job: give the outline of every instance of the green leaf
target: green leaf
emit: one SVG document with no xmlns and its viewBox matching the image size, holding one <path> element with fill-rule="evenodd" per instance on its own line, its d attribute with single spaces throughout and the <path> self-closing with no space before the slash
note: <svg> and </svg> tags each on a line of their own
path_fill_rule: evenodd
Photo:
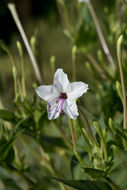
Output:
<svg viewBox="0 0 127 190">
<path fill-rule="evenodd" d="M 10 165 L 13 161 L 15 157 L 15 153 L 13 147 L 11 147 L 10 149 L 9 147 L 8 153 L 4 161 L 7 165 Z"/>
<path fill-rule="evenodd" d="M 120 137 L 121 135 L 121 138 L 125 139 L 127 142 L 127 138 L 126 134 L 127 136 L 126 130 L 122 129 L 122 130 L 117 128 L 116 131 L 116 132 Z"/>
<path fill-rule="evenodd" d="M 15 138 L 13 138 L 7 142 L 0 147 L 0 161 L 7 160 L 5 159 L 9 156 L 8 155 L 10 156 L 10 152 L 12 151 L 12 142 L 13 142 Z M 11 158 L 13 157 L 11 154 Z M 11 160 L 13 159 L 9 159 Z M 8 160 L 7 161 L 8 163 Z"/>
<path fill-rule="evenodd" d="M 101 115 L 98 122 L 99 122 L 100 125 L 102 129 L 106 129 L 107 128 L 105 122 L 104 113 L 101 113 Z"/>
<path fill-rule="evenodd" d="M 6 110 L 2 110 L 1 108 L 0 113 L 0 118 L 4 120 L 12 123 L 16 123 L 17 119 L 17 118 L 14 113 Z"/>
<path fill-rule="evenodd" d="M 43 127 L 45 123 L 48 119 L 47 118 L 47 111 L 45 108 L 43 111 L 35 110 L 34 117 L 35 122 L 37 130 L 38 129 L 39 129 Z"/>
<path fill-rule="evenodd" d="M 40 118 L 42 117 L 43 113 L 42 111 L 36 109 L 34 112 L 34 119 L 36 123 L 39 122 Z"/>
<path fill-rule="evenodd" d="M 52 177 L 52 179 L 56 180 L 65 184 L 66 185 L 70 186 L 79 190 L 112 190 L 112 189 L 106 182 L 100 181 L 83 180 L 68 180 L 60 179 Z"/>
<path fill-rule="evenodd" d="M 84 168 L 85 173 L 86 173 L 91 177 L 94 179 L 98 179 L 106 175 L 106 174 L 107 173 L 102 170 L 91 168 Z"/>
<path fill-rule="evenodd" d="M 14 128 L 14 134 L 16 134 L 16 136 L 18 136 L 18 133 L 17 132 L 20 129 L 20 132 L 19 133 L 22 133 L 24 128 L 29 126 L 29 119 L 30 119 L 29 117 L 25 118 L 19 120 L 15 126 L 15 128 Z M 22 131 L 21 128 L 23 128 Z M 17 134 L 16 133 L 17 133 Z"/>
<path fill-rule="evenodd" d="M 118 147 L 122 149 L 124 147 L 122 146 L 121 145 L 121 144 L 113 140 L 109 140 L 107 143 L 107 150 L 109 151 L 110 150 L 112 146 L 114 146 Z M 120 139 L 121 141 L 121 138 Z"/>
<path fill-rule="evenodd" d="M 62 138 L 58 137 L 47 136 L 45 135 L 40 135 L 40 139 L 39 140 L 41 145 L 42 143 L 43 148 L 47 151 L 49 152 L 53 152 L 55 150 L 53 149 L 57 147 L 61 148 L 65 148 L 63 149 L 67 148 L 67 147 L 64 142 Z"/>
</svg>

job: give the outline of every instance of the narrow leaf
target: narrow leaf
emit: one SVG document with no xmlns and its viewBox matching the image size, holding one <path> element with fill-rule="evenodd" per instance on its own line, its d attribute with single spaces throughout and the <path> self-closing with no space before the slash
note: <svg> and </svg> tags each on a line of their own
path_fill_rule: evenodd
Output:
<svg viewBox="0 0 127 190">
<path fill-rule="evenodd" d="M 14 113 L 10 111 L 4 110 L 1 109 L 0 112 L 0 118 L 6 121 L 8 121 L 12 123 L 16 123 L 17 119 L 17 118 Z"/>
<path fill-rule="evenodd" d="M 112 190 L 112 189 L 106 182 L 100 181 L 83 180 L 68 180 L 60 179 L 52 177 L 52 179 L 56 180 L 65 184 L 66 185 L 70 186 L 79 190 Z"/>
<path fill-rule="evenodd" d="M 86 173 L 91 177 L 94 179 L 96 179 L 102 177 L 106 175 L 106 173 L 102 170 L 91 168 L 84 168 L 85 172 Z"/>
</svg>

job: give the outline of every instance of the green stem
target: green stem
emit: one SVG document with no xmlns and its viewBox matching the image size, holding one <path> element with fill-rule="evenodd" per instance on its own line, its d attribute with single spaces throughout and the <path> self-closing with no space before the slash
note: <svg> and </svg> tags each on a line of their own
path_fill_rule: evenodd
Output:
<svg viewBox="0 0 127 190">
<path fill-rule="evenodd" d="M 74 152 L 75 151 L 77 150 L 76 145 L 76 138 L 73 126 L 73 120 L 71 119 L 69 119 L 70 133 L 71 131 L 72 140 Z"/>
<path fill-rule="evenodd" d="M 78 125 L 80 130 L 82 135 L 83 135 L 84 138 L 87 144 L 88 144 L 89 150 L 91 150 L 91 145 L 89 141 L 84 132 L 84 131 L 80 125 L 79 123 Z"/>
<path fill-rule="evenodd" d="M 15 66 L 15 62 L 13 57 L 8 49 L 4 43 L 0 41 L 0 47 L 7 53 L 10 58 L 10 60 L 12 64 L 12 70 L 14 82 L 14 86 L 15 96 L 15 100 L 17 97 L 17 92 L 18 94 L 17 85 L 17 71 Z"/>
<path fill-rule="evenodd" d="M 18 91 L 17 84 L 18 86 L 17 75 L 17 71 L 15 66 L 13 66 L 12 69 L 13 77 L 14 81 L 14 85 L 15 97 L 15 101 L 17 98 Z"/>
<path fill-rule="evenodd" d="M 116 89 L 119 96 L 123 105 L 124 105 L 123 102 L 123 97 L 121 85 L 119 81 L 116 81 Z"/>
<path fill-rule="evenodd" d="M 85 163 L 82 159 L 80 155 L 79 155 L 77 151 L 74 151 L 74 153 L 79 162 L 83 168 L 87 168 L 88 167 L 86 163 L 85 165 Z"/>
<path fill-rule="evenodd" d="M 79 4 L 77 0 L 73 0 L 72 2 L 75 10 L 76 10 L 76 15 L 74 16 L 78 17 L 79 21 L 80 19 L 81 12 L 80 8 L 80 6 L 81 8 L 80 3 Z"/>
<path fill-rule="evenodd" d="M 88 131 L 89 134 L 94 145 L 95 144 L 97 146 L 98 146 L 96 141 L 93 135 L 93 133 L 91 129 L 91 127 L 87 118 L 83 110 L 81 109 L 83 108 L 78 107 L 78 108 L 82 115 L 86 123 L 86 124 Z"/>
<path fill-rule="evenodd" d="M 0 46 L 9 56 L 13 67 L 14 65 L 15 67 L 15 63 L 14 59 L 12 55 L 6 46 L 1 40 L 0 42 Z"/>
<path fill-rule="evenodd" d="M 24 59 L 22 55 L 22 85 L 23 95 L 25 99 L 26 97 L 26 92 L 25 83 L 25 79 L 24 66 Z"/>
<path fill-rule="evenodd" d="M 56 0 L 56 2 L 60 16 L 63 24 L 66 29 L 70 32 L 72 31 L 72 26 L 69 19 L 67 11 L 65 4 L 66 3 L 62 0 Z"/>
<path fill-rule="evenodd" d="M 0 109 L 4 109 L 3 103 L 2 102 L 0 97 Z"/>
<path fill-rule="evenodd" d="M 121 22 L 121 10 L 120 12 L 122 1 L 121 0 L 117 0 L 116 3 L 116 14 L 115 12 L 116 18 L 116 31 L 119 31 L 120 26 Z"/>
<path fill-rule="evenodd" d="M 89 60 L 97 72 L 101 74 L 101 73 L 105 73 L 103 71 L 103 68 L 99 65 L 95 59 L 91 54 L 87 54 L 86 56 Z"/>
<path fill-rule="evenodd" d="M 25 78 L 24 65 L 24 59 L 23 50 L 21 45 L 20 42 L 17 42 L 17 46 L 19 51 L 19 54 L 21 59 L 21 63 L 22 77 L 22 82 L 21 80 L 22 85 L 23 97 L 26 98 L 26 93 L 25 82 Z"/>
<path fill-rule="evenodd" d="M 122 64 L 122 56 L 121 47 L 123 38 L 122 34 L 118 39 L 117 44 L 117 51 L 118 63 L 120 72 L 121 84 L 122 88 L 123 100 L 123 105 L 124 119 L 123 128 L 126 129 L 127 129 L 127 110 L 126 105 L 127 107 L 126 99 L 126 95 L 125 86 L 123 73 Z"/>
<path fill-rule="evenodd" d="M 52 76 L 54 76 L 55 70 L 55 65 L 56 59 L 54 55 L 53 54 L 50 58 L 50 63 L 52 74 Z"/>
<path fill-rule="evenodd" d="M 73 120 L 71 119 L 69 119 L 70 125 L 69 124 L 71 133 L 73 146 L 73 151 L 80 164 L 83 166 L 81 167 L 87 167 L 87 166 L 83 161 L 80 155 L 78 154 L 76 146 L 76 139 L 73 125 Z"/>
<path fill-rule="evenodd" d="M 73 46 L 72 51 L 72 81 L 76 81 L 76 53 L 77 49 L 76 46 Z"/>
<path fill-rule="evenodd" d="M 113 80 L 113 74 L 110 68 L 108 67 L 107 66 L 105 63 L 102 53 L 103 52 L 99 49 L 97 52 L 98 60 L 99 60 L 99 64 L 101 64 L 101 69 L 102 67 L 105 74 L 107 77 L 108 78 L 112 80 Z"/>
<path fill-rule="evenodd" d="M 101 149 L 103 153 L 104 151 L 104 157 L 105 161 L 108 161 L 108 158 L 106 145 L 105 140 L 103 135 L 102 130 L 99 124 L 97 124 L 99 123 L 95 121 L 94 123 L 93 121 L 93 124 L 95 127 L 100 137 L 101 141 Z"/>
</svg>

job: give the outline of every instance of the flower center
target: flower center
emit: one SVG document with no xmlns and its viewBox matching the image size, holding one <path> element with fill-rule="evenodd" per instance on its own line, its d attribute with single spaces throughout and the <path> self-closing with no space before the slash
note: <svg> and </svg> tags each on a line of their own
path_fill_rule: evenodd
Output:
<svg viewBox="0 0 127 190">
<path fill-rule="evenodd" d="M 60 96 L 60 98 L 66 100 L 67 98 L 67 97 L 66 93 L 61 93 Z"/>
<path fill-rule="evenodd" d="M 63 109 L 64 103 L 67 98 L 67 97 L 66 93 L 60 93 L 60 96 L 57 98 L 56 103 L 54 106 L 51 106 L 49 102 L 47 106 L 47 111 L 50 112 L 54 111 L 56 114 L 56 112 L 60 112 L 60 115 L 63 115 L 64 114 Z"/>
</svg>

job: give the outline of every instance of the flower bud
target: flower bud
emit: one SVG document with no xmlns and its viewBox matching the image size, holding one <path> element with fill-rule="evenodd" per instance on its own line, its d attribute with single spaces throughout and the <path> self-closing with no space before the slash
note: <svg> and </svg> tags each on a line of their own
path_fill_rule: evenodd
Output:
<svg viewBox="0 0 127 190">
<path fill-rule="evenodd" d="M 54 75 L 55 69 L 55 63 L 56 59 L 54 55 L 53 54 L 50 58 L 50 63 L 51 69 Z"/>
<path fill-rule="evenodd" d="M 101 63 L 103 60 L 102 51 L 100 50 L 98 50 L 97 53 L 98 58 Z"/>
<path fill-rule="evenodd" d="M 77 50 L 77 47 L 74 45 L 72 48 L 72 54 L 76 54 Z"/>
<path fill-rule="evenodd" d="M 24 55 L 23 54 L 23 52 L 21 44 L 18 40 L 17 42 L 17 46 L 20 56 Z"/>
<path fill-rule="evenodd" d="M 122 102 L 123 102 L 123 98 L 122 93 L 121 85 L 119 81 L 116 81 L 116 89 L 119 96 Z"/>
<path fill-rule="evenodd" d="M 109 119 L 108 123 L 110 128 L 114 133 L 114 125 L 112 119 L 113 118 L 109 118 Z"/>
</svg>

